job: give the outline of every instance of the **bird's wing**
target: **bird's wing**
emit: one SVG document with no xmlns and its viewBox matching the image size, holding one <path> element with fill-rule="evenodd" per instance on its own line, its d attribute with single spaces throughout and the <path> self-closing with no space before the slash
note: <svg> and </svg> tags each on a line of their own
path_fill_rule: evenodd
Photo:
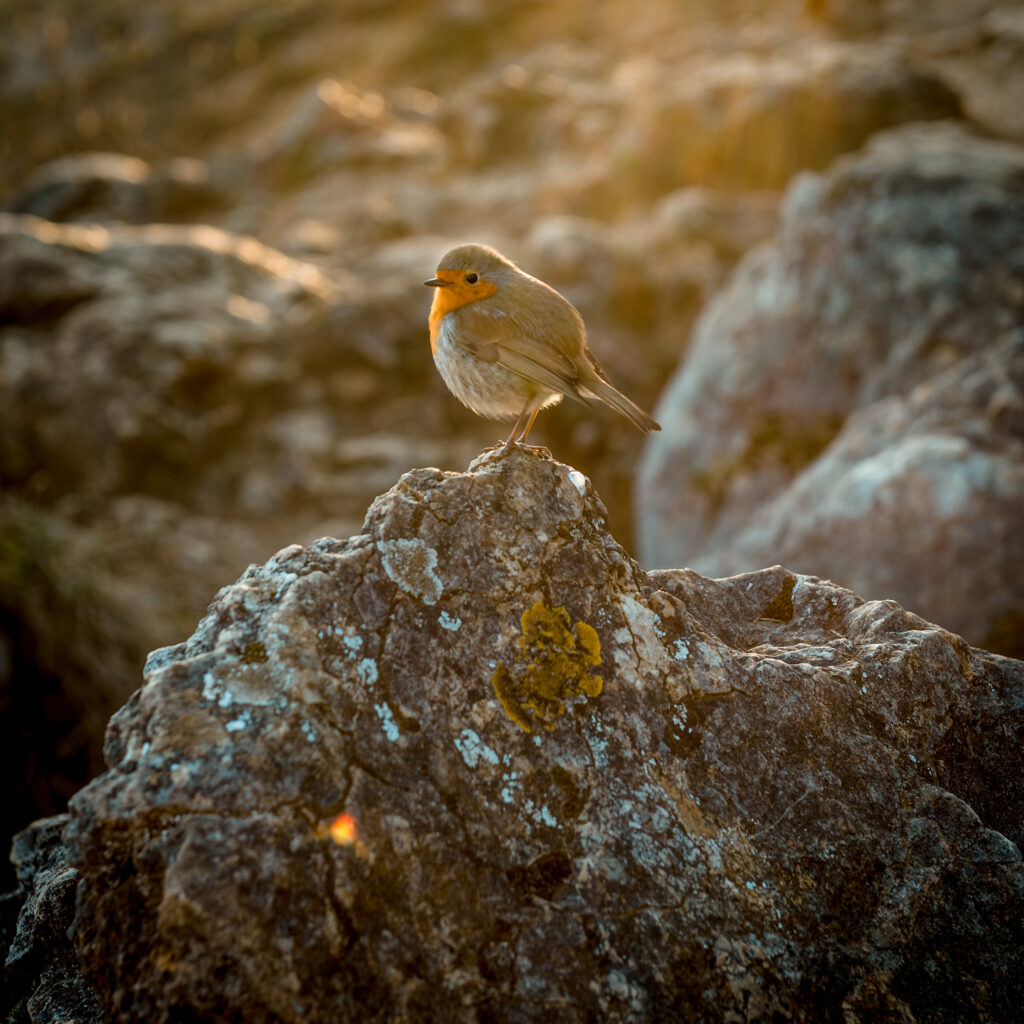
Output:
<svg viewBox="0 0 1024 1024">
<path fill-rule="evenodd" d="M 525 321 L 507 315 L 480 302 L 464 307 L 458 311 L 456 337 L 460 345 L 486 361 L 497 363 L 554 391 L 578 398 L 577 380 L 579 373 L 576 363 L 564 349 L 580 345 L 573 322 L 560 323 L 557 318 L 545 323 L 532 316 Z"/>
<path fill-rule="evenodd" d="M 542 361 L 518 349 L 509 349 L 499 346 L 498 363 L 508 369 L 553 391 L 578 398 L 578 389 L 574 379 L 575 371 L 573 367 L 571 378 L 568 372 L 551 366 L 549 361 Z"/>
</svg>

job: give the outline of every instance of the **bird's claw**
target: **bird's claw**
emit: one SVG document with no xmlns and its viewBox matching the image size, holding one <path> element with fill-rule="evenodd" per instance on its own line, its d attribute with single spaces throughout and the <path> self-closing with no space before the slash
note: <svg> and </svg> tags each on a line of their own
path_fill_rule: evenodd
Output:
<svg viewBox="0 0 1024 1024">
<path fill-rule="evenodd" d="M 554 459 L 552 452 L 545 446 L 528 445 L 518 440 L 507 440 L 498 442 L 482 450 L 480 455 L 504 455 L 514 450 L 518 450 L 552 460 Z"/>
</svg>

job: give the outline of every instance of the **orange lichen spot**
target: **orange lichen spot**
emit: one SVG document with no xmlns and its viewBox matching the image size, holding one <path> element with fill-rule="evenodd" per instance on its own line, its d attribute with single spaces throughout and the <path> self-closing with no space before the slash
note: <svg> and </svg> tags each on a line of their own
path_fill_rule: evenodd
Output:
<svg viewBox="0 0 1024 1024">
<path fill-rule="evenodd" d="M 331 839 L 334 843 L 340 846 L 349 846 L 356 842 L 357 836 L 357 826 L 355 817 L 347 813 L 341 813 L 320 828 L 318 834 Z"/>
<path fill-rule="evenodd" d="M 538 600 L 521 617 L 520 656 L 511 669 L 500 661 L 492 678 L 493 689 L 508 717 L 527 732 L 531 732 L 533 723 L 538 721 L 547 729 L 553 729 L 555 719 L 566 712 L 566 702 L 576 698 L 595 698 L 603 691 L 602 677 L 591 675 L 589 670 L 601 663 L 600 642 L 596 631 L 587 623 L 578 620 L 573 627 L 571 618 L 564 607 L 552 607 Z"/>
</svg>

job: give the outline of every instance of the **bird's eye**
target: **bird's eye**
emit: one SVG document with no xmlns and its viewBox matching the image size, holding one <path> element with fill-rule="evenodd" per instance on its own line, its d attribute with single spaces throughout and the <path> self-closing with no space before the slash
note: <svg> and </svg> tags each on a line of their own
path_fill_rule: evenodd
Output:
<svg viewBox="0 0 1024 1024">
<path fill-rule="evenodd" d="M 471 272 L 465 275 L 464 278 L 465 282 L 471 285 L 477 283 L 479 278 L 477 273 Z"/>
</svg>

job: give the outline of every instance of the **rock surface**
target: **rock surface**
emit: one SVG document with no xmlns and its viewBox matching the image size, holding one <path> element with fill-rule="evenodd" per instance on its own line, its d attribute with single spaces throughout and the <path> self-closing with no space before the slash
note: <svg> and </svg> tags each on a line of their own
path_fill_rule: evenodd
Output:
<svg viewBox="0 0 1024 1024">
<path fill-rule="evenodd" d="M 0 908 L 6 933 L 8 925 L 7 911 L 17 912 L 16 923 L 4 937 L 3 947 L 5 954 L 0 995 L 0 1011 L 6 1019 L 16 1005 L 22 1002 L 30 1020 L 37 1023 L 61 1021 L 65 1024 L 102 1024 L 102 1010 L 93 991 L 83 977 L 69 934 L 74 917 L 78 873 L 67 862 L 67 851 L 60 839 L 68 815 L 58 815 L 38 821 L 15 837 L 10 859 L 16 868 L 18 889 L 4 898 Z"/>
<path fill-rule="evenodd" d="M 114 493 L 130 489 L 161 490 L 145 479 L 155 472 L 179 498 L 193 475 L 210 467 L 217 450 L 225 448 L 299 373 L 291 346 L 284 352 L 284 342 L 324 311 L 335 289 L 317 268 L 291 260 L 254 240 L 204 226 L 101 227 L 97 225 L 58 225 L 31 216 L 0 215 L 0 321 L 18 326 L 0 334 L 3 441 L 0 445 L 0 476 L 21 484 L 43 466 L 52 492 Z"/>
<path fill-rule="evenodd" d="M 228 202 L 226 192 L 209 181 L 208 169 L 202 161 L 181 158 L 170 162 L 166 168 L 155 168 L 138 158 L 116 153 L 86 153 L 62 157 L 36 169 L 10 204 L 10 212 L 28 214 L 52 221 L 75 221 L 80 222 L 111 221 L 141 223 L 188 219 L 195 221 Z"/>
<path fill-rule="evenodd" d="M 1017 330 L 986 350 L 917 385 L 905 395 L 878 401 L 851 415 L 829 447 L 774 500 L 753 511 L 722 557 L 722 565 L 755 565 L 767 550 L 787 564 L 821 571 L 863 593 L 920 602 L 930 616 L 991 647 L 1018 652 L 1024 642 L 1024 581 L 1015 568 L 1024 564 L 1024 331 Z"/>
<path fill-rule="evenodd" d="M 219 585 L 286 543 L 357 532 L 368 502 L 413 465 L 460 467 L 503 432 L 454 403 L 433 369 L 426 343 L 426 278 L 448 245 L 471 238 L 495 244 L 568 295 L 585 316 L 593 350 L 628 394 L 650 409 L 684 351 L 694 318 L 746 250 L 775 231 L 782 188 L 794 172 L 823 165 L 887 124 L 959 114 L 991 136 L 1024 142 L 1024 37 L 1021 0 L 909 0 L 595 4 L 460 0 L 423 13 L 422 3 L 353 0 L 344 7 L 318 0 L 207 0 L 200 6 L 157 0 L 113 7 L 108 0 L 49 0 L 44 4 L 7 4 L 0 41 L 0 205 L 7 213 L 0 239 L 0 489 L 49 532 L 52 523 L 96 552 L 96 579 L 76 578 L 84 604 L 108 607 L 102 587 L 130 594 L 137 615 L 126 616 L 115 646 L 132 656 L 186 635 Z M 56 709 L 38 730 L 13 710 L 2 725 L 18 774 L 47 775 L 32 812 L 0 807 L 0 842 L 53 807 L 48 796 L 83 784 L 88 772 L 67 770 L 85 725 L 107 714 L 69 715 L 81 676 L 51 677 L 51 667 L 83 665 L 60 620 L 27 622 L 22 600 L 0 581 L 0 707 Z M 532 437 L 587 473 L 603 495 L 613 534 L 634 551 L 633 483 L 644 439 L 608 417 L 565 403 L 541 417 Z M 127 699 L 120 658 L 85 688 Z M 59 773 L 18 754 L 24 748 L 55 752 Z M 6 544 L 0 521 L 0 570 L 21 560 L 18 543 Z M 80 764 L 98 764 L 103 736 L 96 732 Z M 71 700 L 38 699 L 63 685 Z M 1001 619 L 1003 637 L 1019 631 L 1012 617 Z"/>
<path fill-rule="evenodd" d="M 537 453 L 483 454 L 464 474 L 416 469 L 372 505 L 359 536 L 287 548 L 221 591 L 189 641 L 151 654 L 143 686 L 110 722 L 106 772 L 74 798 L 65 843 L 80 882 L 73 934 L 83 971 L 104 1006 L 104 1020 L 656 1020 L 1005 1021 L 1024 999 L 1020 922 L 1024 909 L 1022 764 L 1024 664 L 986 653 L 905 610 L 779 567 L 715 581 L 686 570 L 643 573 L 607 532 L 605 509 L 584 475 Z"/>
<path fill-rule="evenodd" d="M 1023 552 L 1020 508 L 1024 506 L 1024 193 L 1024 147 L 977 138 L 952 124 L 911 126 L 878 136 L 862 153 L 843 159 L 824 177 L 803 177 L 789 190 L 777 239 L 750 254 L 702 315 L 689 352 L 655 413 L 666 429 L 647 446 L 637 496 L 642 558 L 648 565 L 688 565 L 716 576 L 748 570 L 778 559 L 797 570 L 837 579 L 869 597 L 895 599 L 979 643 L 1021 654 L 1024 590 L 1018 569 Z"/>
</svg>

